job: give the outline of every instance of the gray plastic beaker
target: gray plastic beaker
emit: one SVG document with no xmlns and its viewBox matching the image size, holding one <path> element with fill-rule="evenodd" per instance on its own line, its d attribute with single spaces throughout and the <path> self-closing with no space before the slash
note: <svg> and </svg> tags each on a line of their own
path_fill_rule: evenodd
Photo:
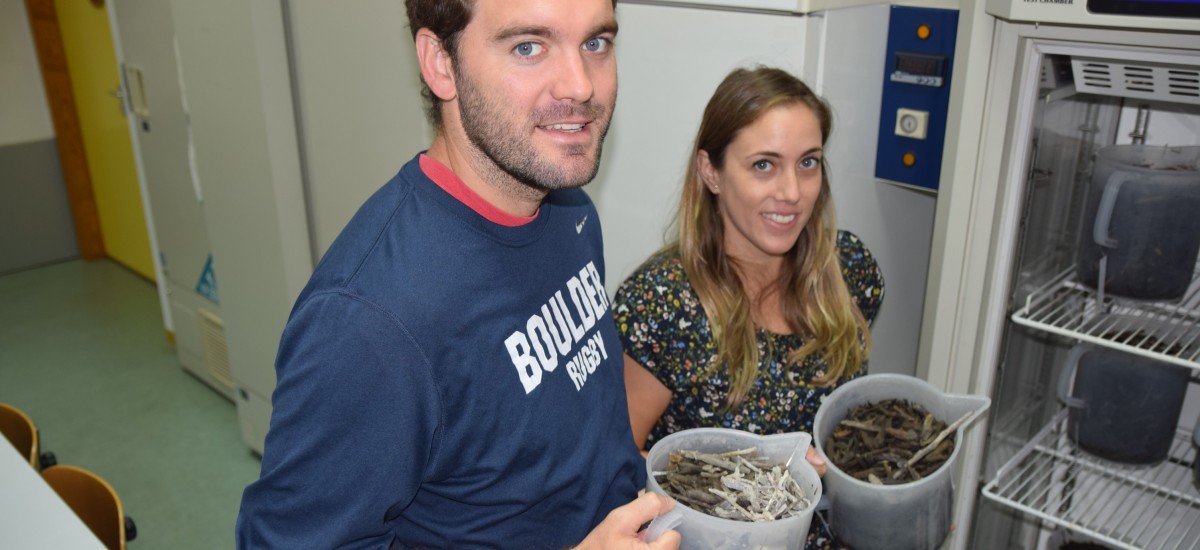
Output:
<svg viewBox="0 0 1200 550">
<path fill-rule="evenodd" d="M 715 517 L 690 508 L 678 502 L 673 510 L 679 510 L 681 517 L 680 522 L 675 528 L 681 535 L 681 550 L 736 549 L 799 549 L 803 548 L 816 506 L 822 494 L 821 480 L 816 471 L 804 458 L 811 443 L 811 435 L 802 432 L 768 435 L 759 435 L 743 431 L 723 428 L 695 428 L 674 433 L 657 442 L 650 450 L 646 461 L 648 477 L 647 489 L 655 493 L 667 495 L 655 479 L 654 473 L 667 471 L 670 454 L 674 451 L 685 450 L 714 453 L 757 447 L 760 455 L 774 462 L 785 463 L 790 462 L 788 470 L 804 491 L 810 505 L 798 515 L 789 518 L 766 522 L 747 522 Z"/>
<path fill-rule="evenodd" d="M 1080 281 L 1097 289 L 1103 283 L 1107 293 L 1136 299 L 1173 300 L 1183 296 L 1192 281 L 1200 247 L 1200 171 L 1200 146 L 1174 147 L 1138 145 L 1111 145 L 1097 151 L 1083 222 L 1076 250 L 1076 268 Z M 1101 259 L 1106 263 L 1102 274 Z"/>
<path fill-rule="evenodd" d="M 1079 344 L 1072 348 L 1059 376 L 1057 396 L 1069 409 L 1067 427 L 1068 436 L 1082 449 L 1104 459 L 1132 464 L 1154 464 L 1166 459 L 1174 439 L 1189 381 L 1190 369 L 1185 367 L 1114 349 L 1103 348 L 1089 344 Z"/>
<path fill-rule="evenodd" d="M 911 376 L 895 374 L 872 374 L 853 380 L 838 387 L 826 397 L 816 414 L 813 434 L 817 451 L 826 462 L 825 489 L 830 506 L 830 526 L 839 540 L 856 550 L 926 550 L 938 548 L 950 532 L 953 504 L 953 478 L 956 462 L 961 453 L 965 428 L 991 405 L 988 397 L 943 393 L 924 381 Z M 967 415 L 972 415 L 957 428 L 955 447 L 947 461 L 932 474 L 918 481 L 895 485 L 877 485 L 855 479 L 830 460 L 824 449 L 824 441 L 855 407 L 893 399 L 901 399 L 922 406 L 937 419 L 949 425 Z"/>
</svg>

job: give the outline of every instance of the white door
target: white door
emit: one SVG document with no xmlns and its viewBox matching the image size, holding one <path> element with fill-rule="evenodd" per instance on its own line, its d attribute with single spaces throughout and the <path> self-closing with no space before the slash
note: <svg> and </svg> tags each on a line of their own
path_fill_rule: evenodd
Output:
<svg viewBox="0 0 1200 550">
<path fill-rule="evenodd" d="M 229 394 L 230 378 L 223 357 L 215 357 L 222 345 L 212 339 L 220 339 L 218 295 L 210 259 L 210 250 L 200 183 L 193 177 L 185 93 L 182 88 L 176 48 L 171 3 L 160 0 L 114 0 L 109 3 L 112 10 L 128 110 L 134 126 L 132 130 L 153 222 L 168 307 L 168 329 L 174 332 L 178 354 L 183 365 L 224 393 Z"/>
</svg>

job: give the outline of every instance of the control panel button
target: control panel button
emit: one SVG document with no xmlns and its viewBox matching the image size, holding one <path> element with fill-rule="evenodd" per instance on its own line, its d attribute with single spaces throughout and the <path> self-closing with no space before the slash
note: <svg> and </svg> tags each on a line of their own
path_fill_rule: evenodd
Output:
<svg viewBox="0 0 1200 550">
<path fill-rule="evenodd" d="M 915 139 L 925 139 L 928 131 L 929 112 L 904 108 L 897 109 L 895 134 L 899 136 Z"/>
</svg>

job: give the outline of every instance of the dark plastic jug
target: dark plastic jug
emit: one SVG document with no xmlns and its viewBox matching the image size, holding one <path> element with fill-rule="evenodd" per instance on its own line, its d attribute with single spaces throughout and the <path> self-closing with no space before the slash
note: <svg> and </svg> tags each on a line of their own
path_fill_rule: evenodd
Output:
<svg viewBox="0 0 1200 550">
<path fill-rule="evenodd" d="M 1174 147 L 1131 145 L 1114 145 L 1100 149 L 1097 153 L 1076 254 L 1076 268 L 1080 282 L 1099 289 L 1101 282 L 1101 260 L 1106 259 L 1103 276 L 1105 292 L 1115 295 L 1136 299 L 1169 300 L 1181 298 L 1186 292 L 1193 277 L 1200 247 L 1200 163 L 1200 146 Z"/>
<path fill-rule="evenodd" d="M 1070 408 L 1067 427 L 1069 437 L 1083 450 L 1104 459 L 1131 464 L 1154 464 L 1166 459 L 1173 441 L 1189 381 L 1189 368 L 1117 350 L 1081 344 L 1072 349 L 1059 377 L 1058 394 L 1060 400 Z"/>
</svg>

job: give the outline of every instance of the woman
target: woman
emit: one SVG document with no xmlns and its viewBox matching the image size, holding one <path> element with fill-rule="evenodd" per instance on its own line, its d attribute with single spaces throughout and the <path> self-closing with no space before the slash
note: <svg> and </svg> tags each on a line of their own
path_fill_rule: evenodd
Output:
<svg viewBox="0 0 1200 550">
<path fill-rule="evenodd" d="M 677 219 L 678 238 L 652 256 L 617 289 L 613 309 L 625 351 L 625 377 L 634 439 L 644 451 L 667 434 L 695 427 L 726 427 L 764 434 L 799 431 L 810 432 L 820 400 L 840 383 L 858 376 L 869 354 L 869 326 L 883 298 L 883 279 L 875 260 L 855 235 L 837 230 L 823 148 L 833 124 L 829 107 L 802 82 L 781 69 L 763 68 L 733 70 L 718 87 L 704 112 L 685 179 Z M 807 548 L 822 548 L 832 543 L 818 520 L 809 536 Z"/>
</svg>

